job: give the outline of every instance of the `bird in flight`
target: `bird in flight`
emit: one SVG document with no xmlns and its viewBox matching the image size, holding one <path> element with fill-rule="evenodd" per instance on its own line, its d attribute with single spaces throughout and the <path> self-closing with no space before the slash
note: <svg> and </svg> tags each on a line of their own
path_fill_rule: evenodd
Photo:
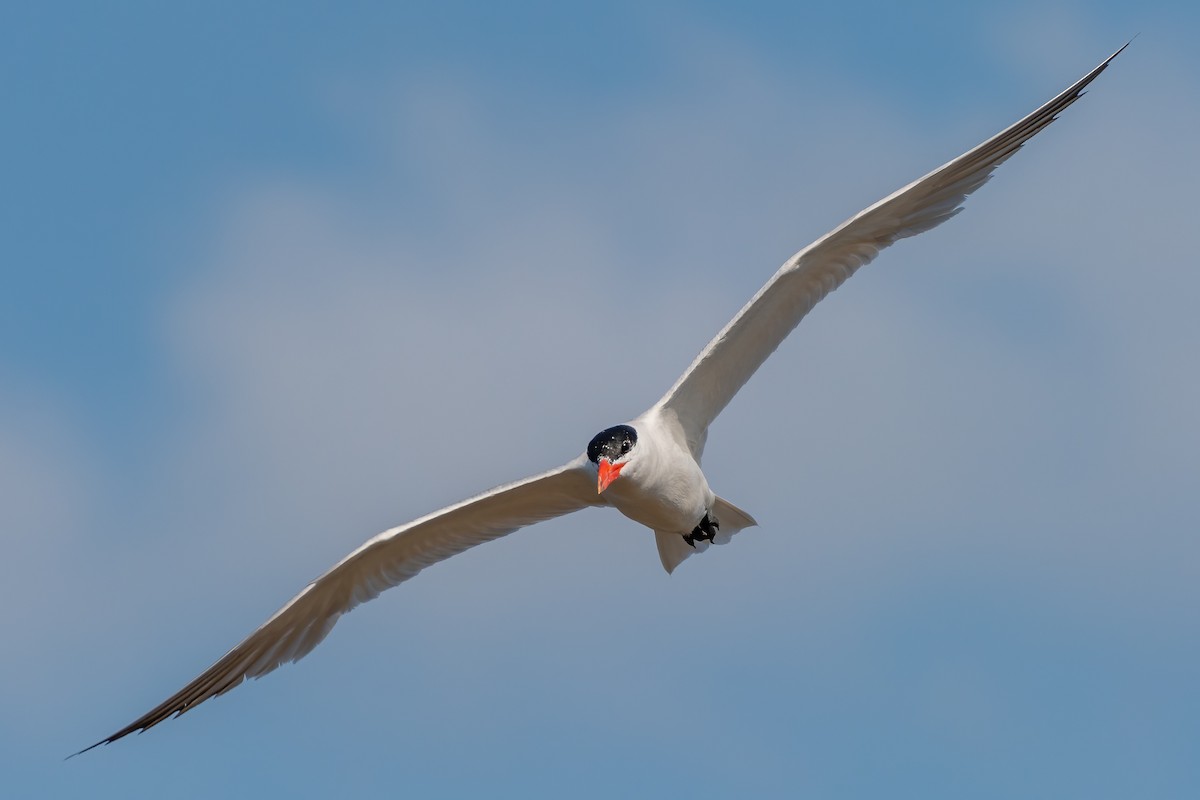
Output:
<svg viewBox="0 0 1200 800">
<path fill-rule="evenodd" d="M 302 590 L 257 629 L 179 691 L 142 716 L 82 752 L 150 728 L 236 686 L 305 656 L 326 637 L 340 616 L 435 563 L 529 525 L 593 506 L 609 506 L 653 531 L 662 564 L 669 574 L 685 559 L 756 524 L 749 514 L 712 492 L 700 465 L 709 426 L 744 384 L 816 304 L 893 242 L 927 231 L 957 214 L 965 198 L 988 181 L 994 170 L 1071 105 L 1124 47 L 1034 112 L 970 150 L 865 209 L 792 256 L 711 341 L 661 399 L 634 420 L 599 431 L 576 459 L 556 468 L 494 489 L 374 536 Z"/>
</svg>

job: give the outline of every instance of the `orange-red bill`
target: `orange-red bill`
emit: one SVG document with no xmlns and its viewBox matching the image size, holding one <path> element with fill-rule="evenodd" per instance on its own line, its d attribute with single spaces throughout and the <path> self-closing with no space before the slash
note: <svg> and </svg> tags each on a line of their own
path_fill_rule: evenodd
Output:
<svg viewBox="0 0 1200 800">
<path fill-rule="evenodd" d="M 615 464 L 605 458 L 601 458 L 598 463 L 598 494 L 603 492 L 618 476 L 625 464 Z"/>
</svg>

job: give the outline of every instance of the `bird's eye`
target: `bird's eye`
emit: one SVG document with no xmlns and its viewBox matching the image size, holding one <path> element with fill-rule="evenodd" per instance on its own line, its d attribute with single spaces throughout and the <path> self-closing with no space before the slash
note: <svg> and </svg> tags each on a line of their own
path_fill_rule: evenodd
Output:
<svg viewBox="0 0 1200 800">
<path fill-rule="evenodd" d="M 622 443 L 621 449 L 621 453 L 624 454 L 628 453 L 631 448 L 631 443 L 628 439 L 624 439 Z"/>
</svg>

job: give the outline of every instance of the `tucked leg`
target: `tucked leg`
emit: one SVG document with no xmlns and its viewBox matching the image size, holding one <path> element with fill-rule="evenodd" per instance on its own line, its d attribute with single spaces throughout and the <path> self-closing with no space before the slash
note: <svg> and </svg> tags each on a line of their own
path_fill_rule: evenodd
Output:
<svg viewBox="0 0 1200 800">
<path fill-rule="evenodd" d="M 694 548 L 697 540 L 712 542 L 719 529 L 719 522 L 707 512 L 696 527 L 691 533 L 683 535 L 685 541 Z"/>
</svg>

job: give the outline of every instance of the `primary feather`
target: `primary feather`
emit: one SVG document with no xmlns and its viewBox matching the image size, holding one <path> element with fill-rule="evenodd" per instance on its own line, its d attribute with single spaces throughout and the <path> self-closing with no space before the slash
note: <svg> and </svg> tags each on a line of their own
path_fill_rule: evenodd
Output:
<svg viewBox="0 0 1200 800">
<path fill-rule="evenodd" d="M 1075 83 L 1035 111 L 983 143 L 864 210 L 792 256 L 715 337 L 656 406 L 664 413 L 678 418 L 694 455 L 700 457 L 709 425 L 758 368 L 817 303 L 895 241 L 927 231 L 957 214 L 966 197 L 989 180 L 994 170 L 1081 96 L 1084 90 L 1125 47 L 1121 48 Z"/>
<path fill-rule="evenodd" d="M 595 492 L 592 476 L 582 456 L 564 466 L 524 480 L 502 486 L 373 537 L 303 589 L 266 622 L 178 692 L 124 728 L 80 752 L 147 729 L 210 698 L 226 693 L 247 679 L 261 677 L 283 664 L 301 659 L 326 637 L 341 615 L 419 573 L 424 568 L 483 543 L 505 535 L 519 528 L 605 502 Z"/>
</svg>

